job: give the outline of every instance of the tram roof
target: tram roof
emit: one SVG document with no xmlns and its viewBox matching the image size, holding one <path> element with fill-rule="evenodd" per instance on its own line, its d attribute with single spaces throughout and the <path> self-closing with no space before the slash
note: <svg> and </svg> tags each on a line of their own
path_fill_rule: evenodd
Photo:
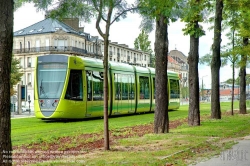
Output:
<svg viewBox="0 0 250 166">
<path fill-rule="evenodd" d="M 177 72 L 171 71 L 168 70 L 167 72 L 169 77 L 179 77 L 179 74 Z M 147 69 L 149 69 L 151 74 L 155 74 L 155 68 L 150 67 Z"/>
<path fill-rule="evenodd" d="M 129 65 L 130 64 L 121 63 L 113 62 L 109 62 L 111 70 L 123 71 L 130 72 L 134 72 L 134 70 L 133 66 Z"/>
<path fill-rule="evenodd" d="M 150 73 L 149 69 L 144 67 L 136 66 L 135 65 L 135 70 L 139 73 L 146 73 L 146 74 Z"/>
<path fill-rule="evenodd" d="M 83 57 L 79 56 L 77 57 L 81 58 L 85 66 L 99 68 L 103 68 L 103 61 L 99 59 L 90 58 L 88 57 Z"/>
</svg>

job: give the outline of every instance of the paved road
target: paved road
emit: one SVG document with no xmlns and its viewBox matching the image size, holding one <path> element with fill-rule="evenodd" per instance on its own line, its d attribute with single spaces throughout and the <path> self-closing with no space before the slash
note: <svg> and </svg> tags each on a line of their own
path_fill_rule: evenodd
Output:
<svg viewBox="0 0 250 166">
<path fill-rule="evenodd" d="M 235 145 L 230 149 L 222 152 L 221 153 L 219 156 L 216 156 L 206 161 L 203 161 L 195 165 L 196 166 L 250 166 L 250 136 L 246 136 L 248 137 L 245 137 L 241 140 L 238 141 L 239 143 Z"/>
</svg>

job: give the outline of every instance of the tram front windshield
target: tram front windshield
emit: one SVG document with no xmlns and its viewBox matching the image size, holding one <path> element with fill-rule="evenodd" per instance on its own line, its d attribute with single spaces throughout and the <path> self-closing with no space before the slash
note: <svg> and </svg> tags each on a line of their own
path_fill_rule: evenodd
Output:
<svg viewBox="0 0 250 166">
<path fill-rule="evenodd" d="M 43 98 L 57 99 L 60 98 L 63 88 L 65 80 L 67 65 L 68 64 L 58 63 L 45 63 L 43 64 L 38 64 L 38 69 L 37 73 L 38 79 L 37 77 L 38 90 L 38 94 L 40 99 Z"/>
</svg>

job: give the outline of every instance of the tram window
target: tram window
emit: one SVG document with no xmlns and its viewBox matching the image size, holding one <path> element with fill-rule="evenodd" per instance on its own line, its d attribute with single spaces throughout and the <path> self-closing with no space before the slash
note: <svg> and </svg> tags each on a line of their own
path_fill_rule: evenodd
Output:
<svg viewBox="0 0 250 166">
<path fill-rule="evenodd" d="M 71 70 L 70 73 L 70 75 L 67 89 L 65 99 L 78 100 L 82 100 L 83 98 L 83 90 L 82 75 L 82 71 L 80 70 Z"/>
<path fill-rule="evenodd" d="M 133 75 L 116 73 L 114 75 L 115 92 L 115 100 L 130 100 L 134 99 L 134 79 Z"/>
<path fill-rule="evenodd" d="M 171 99 L 175 98 L 179 98 L 180 91 L 179 86 L 179 81 L 177 80 L 170 79 L 170 98 L 173 98 Z"/>
<path fill-rule="evenodd" d="M 140 89 L 140 99 L 149 99 L 150 95 L 149 88 L 149 79 L 150 78 L 141 76 L 139 77 Z"/>
<path fill-rule="evenodd" d="M 101 72 L 93 71 L 92 73 L 93 93 L 93 100 L 103 100 L 103 73 Z"/>
<path fill-rule="evenodd" d="M 129 89 L 128 84 L 128 75 L 123 75 L 125 76 L 121 78 L 122 80 L 121 87 L 122 85 L 122 100 L 128 100 L 129 98 L 128 87 Z"/>
<path fill-rule="evenodd" d="M 120 85 L 121 83 L 120 79 L 119 74 L 114 74 L 114 78 L 115 90 L 115 100 L 121 100 L 121 89 Z"/>
<path fill-rule="evenodd" d="M 129 84 L 128 82 L 129 88 L 129 99 L 134 99 L 135 97 L 135 88 L 134 90 L 135 86 L 135 82 L 134 75 L 130 75 L 129 78 Z"/>
</svg>

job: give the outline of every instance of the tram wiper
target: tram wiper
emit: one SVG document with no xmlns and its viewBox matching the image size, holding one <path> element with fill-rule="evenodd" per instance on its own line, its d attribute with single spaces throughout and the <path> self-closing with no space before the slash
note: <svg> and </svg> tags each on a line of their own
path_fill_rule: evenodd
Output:
<svg viewBox="0 0 250 166">
<path fill-rule="evenodd" d="M 42 78 L 40 86 L 40 94 L 42 94 L 46 97 L 44 98 L 48 98 L 44 90 L 44 88 L 42 84 L 43 80 Z"/>
</svg>

